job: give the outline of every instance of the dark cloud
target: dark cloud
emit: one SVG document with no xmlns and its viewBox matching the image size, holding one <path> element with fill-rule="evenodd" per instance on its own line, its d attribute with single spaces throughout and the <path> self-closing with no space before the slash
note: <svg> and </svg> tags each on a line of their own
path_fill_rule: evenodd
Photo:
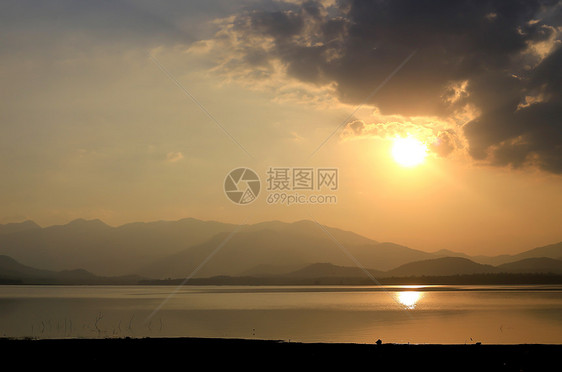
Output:
<svg viewBox="0 0 562 372">
<path fill-rule="evenodd" d="M 251 26 L 253 30 L 274 37 L 278 43 L 282 43 L 287 39 L 299 33 L 303 29 L 304 21 L 303 17 L 299 14 L 289 11 L 284 12 L 280 11 L 272 12 L 263 11 L 251 13 Z"/>
<path fill-rule="evenodd" d="M 485 110 L 482 115 L 465 125 L 465 133 L 469 142 L 471 156 L 480 159 L 489 159 L 495 164 L 519 167 L 531 162 L 543 169 L 556 173 L 562 173 L 562 49 L 560 47 L 547 57 L 524 79 L 511 78 L 511 81 L 497 82 L 491 79 L 475 82 L 472 95 L 477 96 Z M 530 103 L 521 99 L 528 94 L 532 97 L 541 97 L 536 101 Z"/>
<path fill-rule="evenodd" d="M 496 165 L 522 166 L 531 162 L 548 171 L 562 173 L 561 133 L 562 129 L 560 61 L 561 50 L 555 40 L 562 24 L 561 2 L 549 0 L 377 0 L 343 0 L 335 7 L 325 8 L 318 2 L 308 1 L 301 5 L 289 4 L 275 11 L 250 11 L 238 16 L 235 29 L 241 40 L 262 36 L 268 39 L 266 59 L 281 61 L 290 77 L 314 84 L 336 83 L 338 98 L 344 103 L 359 104 L 379 84 L 413 51 L 418 52 L 369 103 L 376 105 L 382 114 L 450 116 L 456 110 L 468 104 L 474 106 L 481 115 L 464 125 L 464 129 L 471 155 L 477 159 L 485 159 Z M 448 133 L 442 132 L 440 154 L 446 155 L 452 145 Z M 551 45 L 552 52 L 546 57 L 531 50 L 540 43 Z M 464 82 L 464 91 L 454 93 L 450 87 Z"/>
</svg>

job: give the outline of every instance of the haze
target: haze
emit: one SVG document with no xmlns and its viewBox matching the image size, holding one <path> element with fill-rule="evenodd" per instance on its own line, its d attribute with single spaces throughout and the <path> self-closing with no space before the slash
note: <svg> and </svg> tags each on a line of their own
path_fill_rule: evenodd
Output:
<svg viewBox="0 0 562 372">
<path fill-rule="evenodd" d="M 474 255 L 512 254 L 562 240 L 562 90 L 561 3 L 531 0 L 506 6 L 502 1 L 472 2 L 380 1 L 295 1 L 148 1 L 82 2 L 67 0 L 51 3 L 29 0 L 0 3 L 0 175 L 0 224 L 32 220 L 43 226 L 64 224 L 77 218 L 100 219 L 113 226 L 136 221 L 176 220 L 187 217 L 237 224 L 277 220 L 286 221 L 313 220 L 382 242 L 387 241 L 426 251 L 449 249 Z M 322 205 L 270 205 L 265 202 L 265 173 L 269 167 L 338 168 L 337 203 Z M 262 177 L 262 194 L 250 205 L 237 205 L 227 198 L 222 186 L 229 170 L 248 166 Z M 425 146 L 423 159 L 405 167 L 391 154 L 396 138 L 414 138 Z"/>
</svg>

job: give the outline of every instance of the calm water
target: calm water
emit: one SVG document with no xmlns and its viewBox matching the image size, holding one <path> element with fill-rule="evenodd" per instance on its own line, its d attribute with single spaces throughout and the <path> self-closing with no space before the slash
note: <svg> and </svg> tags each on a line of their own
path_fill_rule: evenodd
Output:
<svg viewBox="0 0 562 372">
<path fill-rule="evenodd" d="M 291 287 L 185 286 L 173 294 L 177 287 L 149 286 L 0 286 L 0 335 L 11 337 L 60 338 L 67 337 L 176 337 L 180 336 L 276 339 L 309 342 L 373 342 L 380 338 L 385 342 L 412 343 L 470 343 L 479 341 L 485 343 L 562 343 L 562 286 L 419 286 L 329 287 L 325 286 Z M 150 316 L 161 305 L 160 310 Z"/>
</svg>

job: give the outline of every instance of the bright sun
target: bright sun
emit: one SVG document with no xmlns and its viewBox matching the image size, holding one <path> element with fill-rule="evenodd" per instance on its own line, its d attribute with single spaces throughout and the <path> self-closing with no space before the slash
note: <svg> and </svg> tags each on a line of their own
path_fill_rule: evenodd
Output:
<svg viewBox="0 0 562 372">
<path fill-rule="evenodd" d="M 417 139 L 408 137 L 409 138 L 398 138 L 394 140 L 394 144 L 392 150 L 392 154 L 396 162 L 403 166 L 408 167 L 415 166 L 423 162 L 426 156 L 428 151 L 427 146 Z"/>
</svg>

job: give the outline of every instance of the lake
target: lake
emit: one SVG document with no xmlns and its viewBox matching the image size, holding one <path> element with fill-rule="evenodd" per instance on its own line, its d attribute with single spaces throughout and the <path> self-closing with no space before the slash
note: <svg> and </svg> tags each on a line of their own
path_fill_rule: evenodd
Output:
<svg viewBox="0 0 562 372">
<path fill-rule="evenodd" d="M 0 336 L 9 337 L 57 338 L 80 337 L 216 337 L 270 339 L 310 342 L 342 342 L 373 343 L 378 339 L 395 343 L 438 343 L 459 344 L 480 342 L 489 344 L 562 343 L 562 286 L 557 285 L 529 286 L 278 286 L 162 286 L 0 286 Z"/>
</svg>

